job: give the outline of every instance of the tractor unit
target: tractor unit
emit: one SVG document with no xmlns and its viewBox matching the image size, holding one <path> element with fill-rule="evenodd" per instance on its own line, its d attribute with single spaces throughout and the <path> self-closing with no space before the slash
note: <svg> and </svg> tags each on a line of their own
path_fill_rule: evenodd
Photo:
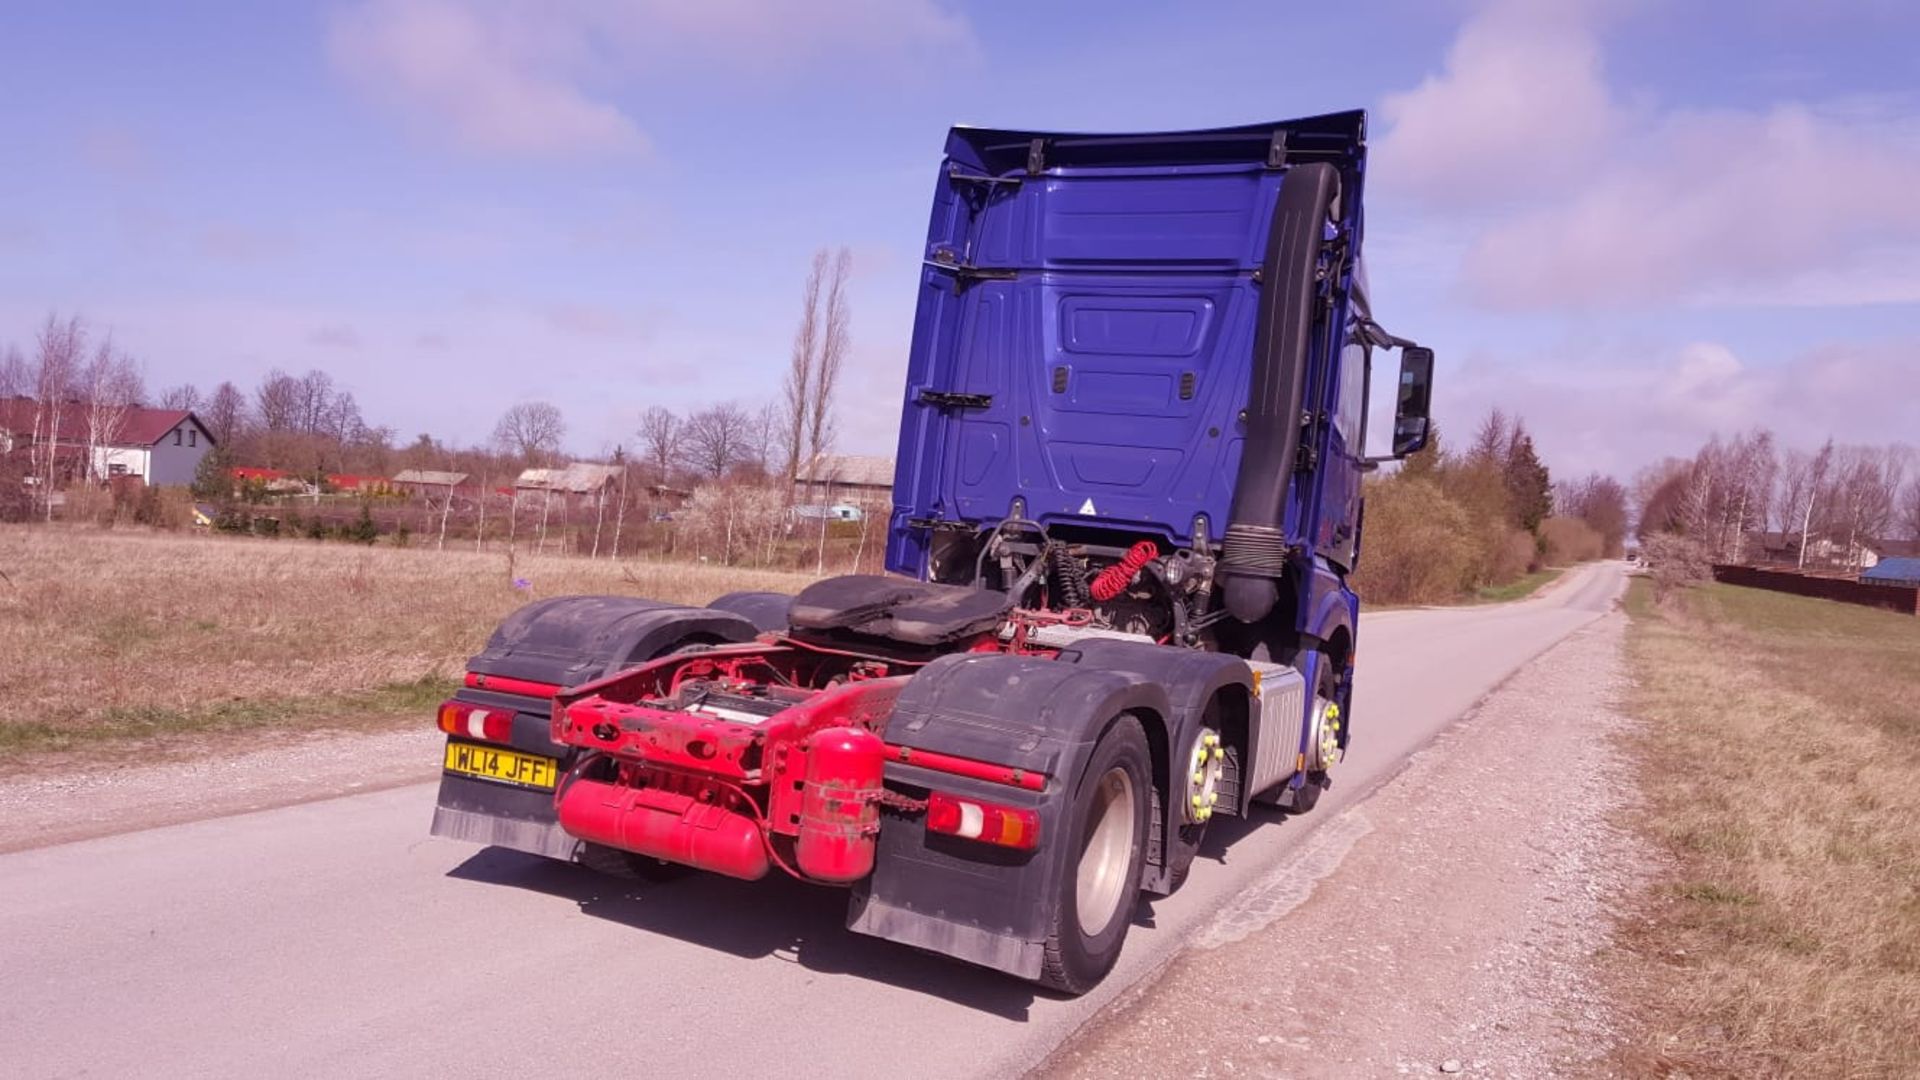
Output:
<svg viewBox="0 0 1920 1080">
<path fill-rule="evenodd" d="M 751 880 L 776 871 L 848 892 L 849 929 L 952 956 L 1076 995 L 1095 986 L 1115 965 L 1141 892 L 1168 895 L 1184 881 L 1213 819 L 1312 809 L 1355 734 L 1352 696 L 1358 601 L 1347 582 L 1363 550 L 1363 474 L 1426 444 L 1433 355 L 1373 321 L 1362 263 L 1365 115 L 1351 112 L 1251 126 L 1175 133 L 1096 135 L 954 128 L 938 171 L 919 280 L 886 556 L 888 574 L 829 577 L 792 596 L 736 592 L 698 609 L 609 595 L 530 602 L 501 623 L 438 718 L 448 737 L 433 833 L 642 876 L 675 864 Z M 1399 350 L 1389 453 L 1365 456 L 1375 354 Z"/>
</svg>

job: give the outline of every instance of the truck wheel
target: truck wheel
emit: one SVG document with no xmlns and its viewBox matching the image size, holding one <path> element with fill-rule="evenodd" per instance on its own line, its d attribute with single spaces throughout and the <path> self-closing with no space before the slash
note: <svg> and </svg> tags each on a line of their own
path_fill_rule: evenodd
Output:
<svg viewBox="0 0 1920 1080">
<path fill-rule="evenodd" d="M 1064 861 L 1054 883 L 1053 924 L 1046 945 L 1041 984 L 1075 996 L 1094 988 L 1115 965 L 1131 923 L 1143 871 L 1152 790 L 1150 750 L 1138 719 L 1122 714 L 1108 728 L 1095 747 L 1078 781 L 1067 817 L 1067 835 L 1074 840 L 1073 854 Z"/>
<path fill-rule="evenodd" d="M 1302 787 L 1293 790 L 1291 801 L 1282 809 L 1292 815 L 1304 814 L 1314 809 L 1322 794 L 1331 784 L 1330 774 L 1323 770 L 1309 771 Z M 1338 678 L 1333 669 L 1330 657 L 1323 654 L 1318 665 L 1319 672 L 1316 682 L 1315 698 L 1332 701 L 1337 692 Z"/>
</svg>

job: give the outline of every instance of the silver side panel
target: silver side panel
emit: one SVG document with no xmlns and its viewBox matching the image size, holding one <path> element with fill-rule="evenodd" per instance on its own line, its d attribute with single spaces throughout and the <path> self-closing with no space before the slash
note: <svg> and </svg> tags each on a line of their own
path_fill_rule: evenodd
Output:
<svg viewBox="0 0 1920 1080">
<path fill-rule="evenodd" d="M 1259 694 L 1254 737 L 1255 755 L 1248 792 L 1255 795 L 1265 792 L 1290 778 L 1296 770 L 1306 713 L 1304 680 L 1299 672 L 1290 666 L 1258 662 L 1248 662 L 1255 673 Z"/>
</svg>

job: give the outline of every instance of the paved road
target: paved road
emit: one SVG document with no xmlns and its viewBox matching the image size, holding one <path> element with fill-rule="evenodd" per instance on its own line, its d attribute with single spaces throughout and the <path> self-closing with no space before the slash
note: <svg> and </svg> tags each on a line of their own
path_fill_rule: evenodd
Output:
<svg viewBox="0 0 1920 1080">
<path fill-rule="evenodd" d="M 1210 924 L 1214 914 L 1519 666 L 1611 606 L 1624 578 L 1618 563 L 1583 568 L 1538 599 L 1499 607 L 1384 612 L 1363 618 L 1355 752 L 1312 816 L 1224 823 L 1180 894 L 1143 906 L 1119 968 L 1098 993 L 1061 1001 L 1015 981 L 843 931 L 844 895 L 773 878 L 755 885 L 709 876 L 631 887 L 568 866 L 426 837 L 434 786 L 419 785 L 0 856 L 0 1042 L 8 1075 L 376 1076 L 741 1075 L 777 1069 L 791 1076 L 1007 1076 L 1035 1063 L 1097 1009 Z"/>
</svg>

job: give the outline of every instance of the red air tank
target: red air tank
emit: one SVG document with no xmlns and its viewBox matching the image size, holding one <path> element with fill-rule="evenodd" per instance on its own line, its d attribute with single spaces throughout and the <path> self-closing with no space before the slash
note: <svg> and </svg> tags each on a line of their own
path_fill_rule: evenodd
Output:
<svg viewBox="0 0 1920 1080">
<path fill-rule="evenodd" d="M 661 787 L 633 787 L 577 778 L 562 791 L 556 807 L 561 826 L 571 835 L 582 840 L 743 879 L 756 880 L 766 875 L 770 865 L 766 845 L 757 821 L 749 815 L 717 803 Z"/>
<path fill-rule="evenodd" d="M 806 876 L 823 882 L 852 883 L 869 875 L 873 869 L 879 824 L 877 799 L 882 790 L 884 743 L 879 737 L 859 727 L 836 727 L 813 732 L 806 744 L 807 761 L 796 849 L 797 866 Z"/>
</svg>

